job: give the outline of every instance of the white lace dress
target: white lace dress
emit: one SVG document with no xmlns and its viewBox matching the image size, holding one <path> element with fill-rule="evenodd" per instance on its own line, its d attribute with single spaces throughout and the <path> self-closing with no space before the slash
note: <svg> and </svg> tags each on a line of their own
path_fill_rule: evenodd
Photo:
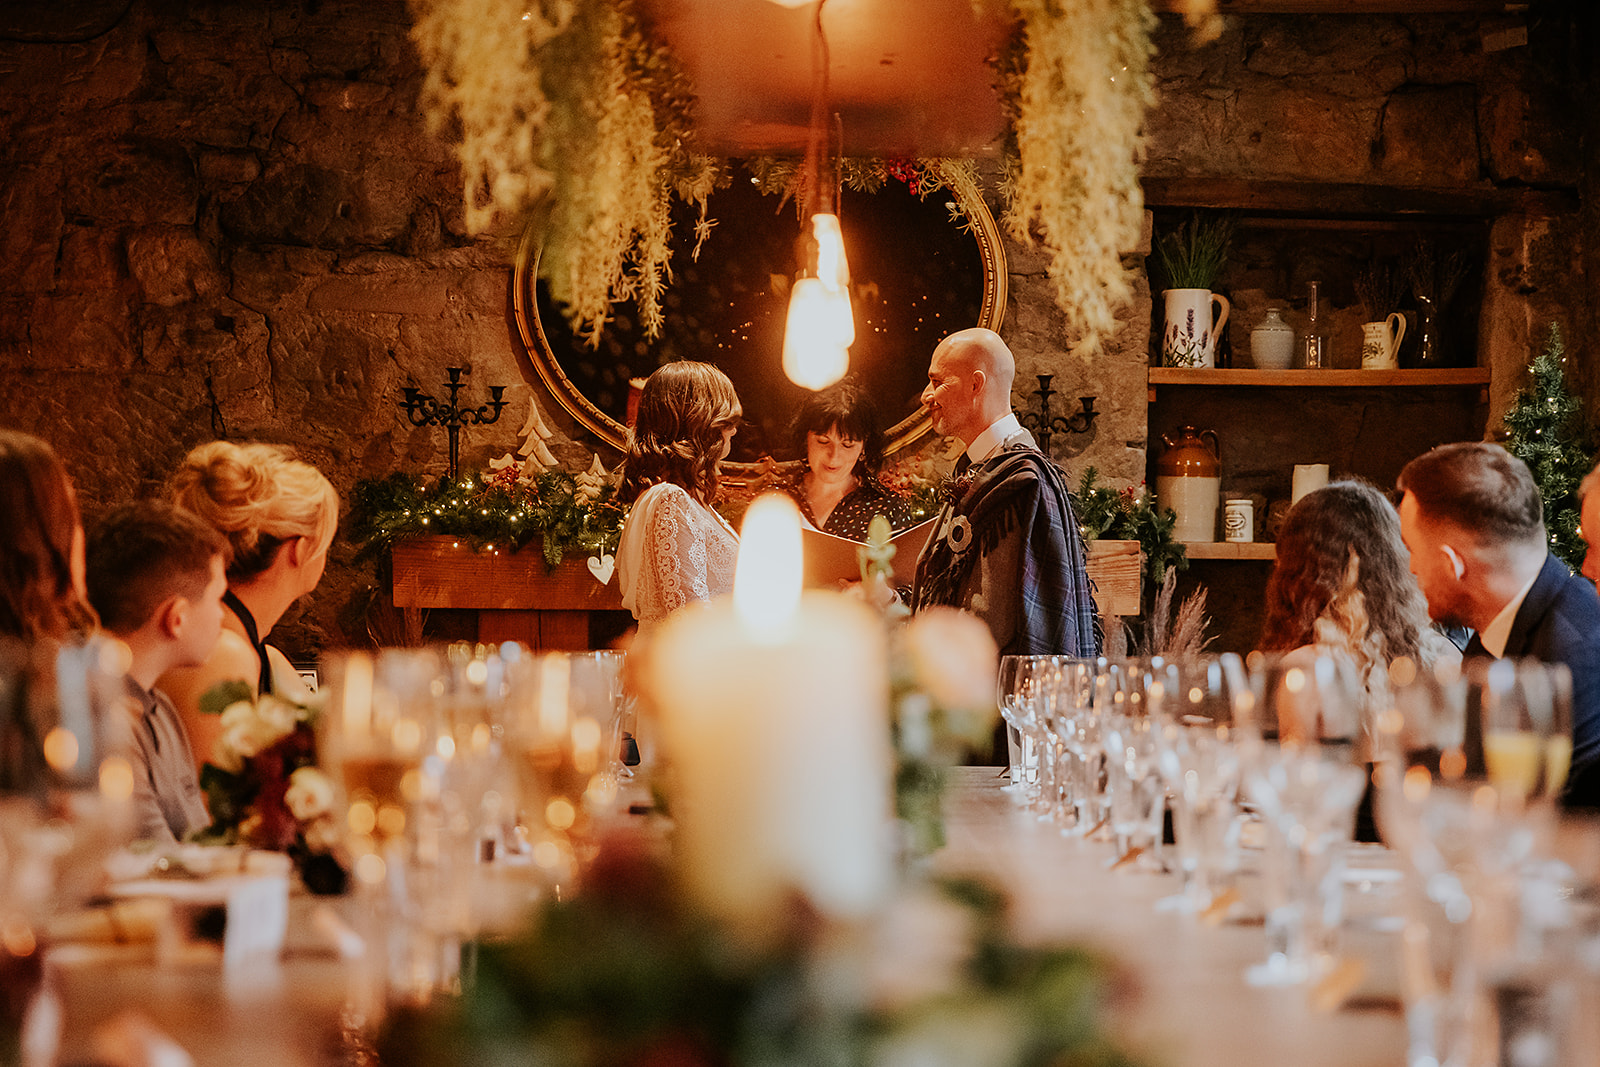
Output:
<svg viewBox="0 0 1600 1067">
<path fill-rule="evenodd" d="M 672 484 L 658 484 L 645 491 L 634 503 L 622 529 L 617 559 L 617 570 L 623 605 L 631 611 L 639 624 L 638 638 L 646 638 L 665 617 L 685 604 L 704 601 L 731 592 L 739 540 L 731 527 L 713 510 L 698 502 L 682 487 Z"/>
</svg>

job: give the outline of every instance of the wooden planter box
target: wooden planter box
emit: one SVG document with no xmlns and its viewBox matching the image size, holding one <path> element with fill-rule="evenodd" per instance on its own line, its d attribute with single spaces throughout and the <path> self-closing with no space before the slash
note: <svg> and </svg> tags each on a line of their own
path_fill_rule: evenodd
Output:
<svg viewBox="0 0 1600 1067">
<path fill-rule="evenodd" d="M 590 647 L 590 613 L 623 610 L 616 577 L 602 586 L 589 571 L 586 557 L 568 556 L 556 570 L 548 572 L 538 550 L 475 552 L 466 541 L 448 536 L 428 536 L 399 541 L 392 546 L 393 602 L 403 612 L 408 642 L 422 642 L 422 611 L 430 609 L 470 610 L 478 612 L 478 641 L 489 643 L 517 640 L 536 650 L 583 650 Z M 1101 540 L 1089 543 L 1088 571 L 1097 584 L 1100 610 L 1125 617 L 1137 616 L 1140 611 L 1140 552 L 1138 542 Z"/>
<path fill-rule="evenodd" d="M 1123 618 L 1138 617 L 1141 613 L 1141 581 L 1142 559 L 1140 544 L 1135 540 L 1097 540 L 1088 543 L 1087 571 L 1097 587 L 1096 600 L 1102 614 L 1113 614 Z"/>
</svg>

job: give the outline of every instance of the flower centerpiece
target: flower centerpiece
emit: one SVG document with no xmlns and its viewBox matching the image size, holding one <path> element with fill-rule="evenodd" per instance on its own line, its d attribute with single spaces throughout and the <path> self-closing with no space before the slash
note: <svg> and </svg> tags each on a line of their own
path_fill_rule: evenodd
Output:
<svg viewBox="0 0 1600 1067">
<path fill-rule="evenodd" d="M 334 785 L 317 766 L 314 726 L 319 707 L 266 694 L 256 696 L 247 683 L 232 680 L 212 688 L 201 698 L 200 711 L 221 717 L 222 733 L 199 777 L 213 823 L 195 838 L 202 843 L 240 845 L 289 853 L 307 887 L 316 893 L 340 893 L 346 885 L 346 872 L 334 853 L 340 831 L 333 814 Z"/>
<path fill-rule="evenodd" d="M 1022 947 L 1008 937 L 1005 898 L 970 880 L 928 883 L 895 899 L 876 923 L 847 932 L 829 927 L 798 894 L 769 920 L 774 934 L 754 951 L 701 911 L 646 842 L 613 838 L 604 845 L 578 897 L 540 906 L 528 931 L 478 948 L 475 980 L 460 997 L 395 1011 L 378 1041 L 378 1057 L 394 1067 L 513 1062 L 598 1067 L 615 1064 L 691 1067 L 830 1064 L 1019 1067 L 1026 1064 L 1071 1063 L 1126 1067 L 1136 1062 L 1114 1042 L 1101 1020 L 1105 1007 L 1124 987 L 1107 961 L 1081 949 Z"/>
</svg>

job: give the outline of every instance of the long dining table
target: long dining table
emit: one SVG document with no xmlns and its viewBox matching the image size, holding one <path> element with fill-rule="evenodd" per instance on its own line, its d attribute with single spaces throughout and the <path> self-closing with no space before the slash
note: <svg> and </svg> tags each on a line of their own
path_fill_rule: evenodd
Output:
<svg viewBox="0 0 1600 1067">
<path fill-rule="evenodd" d="M 1318 1011 L 1304 987 L 1255 988 L 1244 979 L 1247 968 L 1265 957 L 1265 936 L 1259 921 L 1210 923 L 1195 915 L 1157 908 L 1157 902 L 1180 890 L 1175 875 L 1112 867 L 1112 846 L 1070 837 L 1013 805 L 993 767 L 954 769 L 945 798 L 947 844 L 927 860 L 932 872 L 982 876 L 1010 895 L 1016 936 L 1028 943 L 1078 943 L 1098 950 L 1124 970 L 1131 994 L 1117 997 L 1109 1008 L 1119 1037 L 1156 1067 L 1395 1067 L 1405 1062 L 1405 1024 L 1397 1003 L 1379 998 L 1357 999 L 1356 1006 Z M 95 1031 L 123 1012 L 133 1012 L 184 1047 L 199 1065 L 295 1067 L 358 1062 L 337 1035 L 354 974 L 311 920 L 322 901 L 296 894 L 291 906 L 291 930 L 282 958 L 225 971 L 218 960 L 158 961 L 136 945 L 102 952 L 69 945 L 56 950 L 50 967 L 64 1013 L 63 1065 L 92 1061 Z"/>
</svg>

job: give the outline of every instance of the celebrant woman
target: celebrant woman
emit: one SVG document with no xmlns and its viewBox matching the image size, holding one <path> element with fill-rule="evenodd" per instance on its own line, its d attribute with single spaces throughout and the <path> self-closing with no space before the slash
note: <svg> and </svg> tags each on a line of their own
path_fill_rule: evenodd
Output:
<svg viewBox="0 0 1600 1067">
<path fill-rule="evenodd" d="M 796 501 L 806 522 L 818 530 L 853 540 L 865 541 L 869 524 L 876 515 L 883 513 L 897 532 L 911 525 L 909 506 L 905 499 L 883 487 L 878 479 L 883 461 L 884 436 L 873 400 L 852 376 L 805 399 L 793 420 L 791 430 L 797 450 L 803 450 L 806 460 L 805 472 L 786 488 Z"/>
<path fill-rule="evenodd" d="M 244 680 L 257 695 L 272 693 L 293 700 L 310 696 L 284 654 L 264 640 L 291 605 L 318 586 L 337 524 L 339 500 L 329 481 L 315 468 L 275 445 L 218 441 L 197 447 L 187 456 L 169 484 L 173 503 L 197 515 L 227 537 L 232 549 L 222 635 L 208 661 L 201 667 L 170 672 L 157 683 L 175 703 L 191 736 L 197 762 L 207 761 L 221 729 L 220 716 L 200 714 L 200 698 L 219 682 Z"/>
<path fill-rule="evenodd" d="M 739 541 L 732 527 L 712 508 L 720 486 L 720 464 L 728 454 L 742 409 L 731 381 L 718 368 L 706 363 L 684 361 L 665 364 L 649 377 L 641 392 L 618 495 L 630 509 L 621 534 L 616 564 L 623 604 L 638 621 L 638 637 L 645 638 L 667 616 L 687 604 L 705 601 L 731 591 Z"/>
</svg>

